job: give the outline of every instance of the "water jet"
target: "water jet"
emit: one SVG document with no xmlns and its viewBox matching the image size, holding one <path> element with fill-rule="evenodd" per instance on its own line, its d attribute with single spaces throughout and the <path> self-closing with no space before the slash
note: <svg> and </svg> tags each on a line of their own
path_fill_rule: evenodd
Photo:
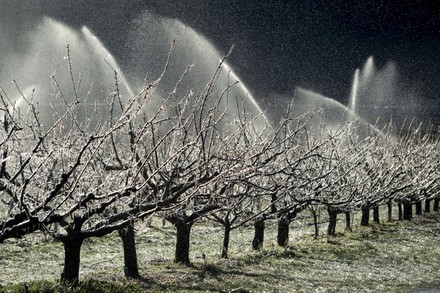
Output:
<svg viewBox="0 0 440 293">
<path fill-rule="evenodd" d="M 2 53 L 6 64 L 0 75 L 0 81 L 5 94 L 13 98 L 10 102 L 18 107 L 28 107 L 22 100 L 29 98 L 30 91 L 26 90 L 22 92 L 24 96 L 18 95 L 16 86 L 6 81 L 15 79 L 17 86 L 27 88 L 31 83 L 33 99 L 38 105 L 39 113 L 43 119 L 43 124 L 50 125 L 66 110 L 68 105 L 74 102 L 77 97 L 81 101 L 79 119 L 90 125 L 97 124 L 102 118 L 99 113 L 103 113 L 102 109 L 108 104 L 109 98 L 115 90 L 115 79 L 113 69 L 120 73 L 122 87 L 120 89 L 121 96 L 127 99 L 133 96 L 133 92 L 124 77 L 115 59 L 91 31 L 86 26 L 79 30 L 74 29 L 59 21 L 45 16 L 32 32 L 23 32 L 22 40 L 24 49 L 16 54 L 13 49 Z"/>
<path fill-rule="evenodd" d="M 166 72 L 156 90 L 159 96 L 164 97 L 174 90 L 181 74 L 185 71 L 188 65 L 193 64 L 190 72 L 179 85 L 171 103 L 177 103 L 190 89 L 197 95 L 203 94 L 206 85 L 215 79 L 212 95 L 213 101 L 221 96 L 220 111 L 227 108 L 227 114 L 223 123 L 224 128 L 234 128 L 234 120 L 253 120 L 256 127 L 261 130 L 267 128 L 269 122 L 250 91 L 226 62 L 221 63 L 220 73 L 214 78 L 215 72 L 223 58 L 222 54 L 203 36 L 179 20 L 159 16 L 147 11 L 134 21 L 127 45 L 127 51 L 130 57 L 127 67 L 131 69 L 129 73 L 129 78 L 136 88 L 141 88 L 148 79 L 154 79 L 161 75 L 171 43 L 175 41 L 175 45 L 170 63 Z"/>
<path fill-rule="evenodd" d="M 400 78 L 397 66 L 394 62 L 390 61 L 381 68 L 375 66 L 373 57 L 371 55 L 367 60 L 361 69 L 356 69 L 353 78 L 349 102 L 349 108 L 358 115 L 370 123 L 376 125 L 381 128 L 388 124 L 390 124 L 397 129 L 403 124 L 405 120 L 416 118 L 424 121 L 425 115 L 419 106 L 423 99 L 413 90 L 407 88 Z"/>
</svg>

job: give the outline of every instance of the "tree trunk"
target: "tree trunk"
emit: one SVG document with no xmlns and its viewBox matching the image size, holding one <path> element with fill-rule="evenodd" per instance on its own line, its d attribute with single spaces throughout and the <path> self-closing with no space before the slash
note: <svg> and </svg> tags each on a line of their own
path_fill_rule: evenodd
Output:
<svg viewBox="0 0 440 293">
<path fill-rule="evenodd" d="M 425 199 L 425 213 L 430 213 L 431 211 L 431 199 Z"/>
<path fill-rule="evenodd" d="M 337 212 L 329 209 L 328 211 L 329 217 L 329 221 L 327 234 L 330 236 L 333 236 L 337 233 L 335 232 L 336 230 Z"/>
<path fill-rule="evenodd" d="M 392 200 L 389 200 L 387 203 L 387 207 L 388 221 L 391 222 L 392 220 Z"/>
<path fill-rule="evenodd" d="M 273 214 L 277 212 L 276 201 L 277 201 L 277 197 L 274 193 L 271 197 L 271 213 L 273 213 Z"/>
<path fill-rule="evenodd" d="M 228 218 L 225 219 L 224 228 L 225 229 L 224 231 L 223 246 L 221 256 L 223 258 L 228 258 L 228 252 L 230 237 L 231 228 L 231 224 Z"/>
<path fill-rule="evenodd" d="M 264 238 L 265 223 L 263 218 L 260 218 L 259 220 L 258 218 L 254 224 L 255 233 L 254 236 L 252 243 L 252 248 L 255 250 L 261 250 L 263 246 Z"/>
<path fill-rule="evenodd" d="M 319 236 L 319 231 L 318 218 L 316 210 L 313 210 L 312 212 L 314 224 L 314 239 L 317 240 Z"/>
<path fill-rule="evenodd" d="M 193 223 L 185 223 L 187 222 L 183 220 L 179 220 L 175 225 L 177 234 L 176 244 L 175 257 L 174 261 L 177 263 L 182 263 L 180 264 L 188 265 L 190 264 L 189 255 L 190 239 L 190 235 L 192 224 Z"/>
<path fill-rule="evenodd" d="M 420 216 L 421 214 L 422 216 L 422 203 L 421 201 L 417 201 L 415 204 L 416 210 L 416 215 Z"/>
<path fill-rule="evenodd" d="M 435 198 L 434 200 L 433 211 L 435 212 L 439 212 L 440 208 L 439 210 L 440 198 Z"/>
<path fill-rule="evenodd" d="M 125 228 L 118 231 L 118 233 L 123 242 L 124 258 L 124 271 L 126 278 L 131 278 L 136 279 L 140 277 L 138 269 L 137 255 L 135 239 L 135 233 L 134 228 L 131 224 Z"/>
<path fill-rule="evenodd" d="M 278 225 L 277 242 L 279 246 L 286 247 L 288 246 L 289 238 L 289 228 L 290 222 L 288 218 L 284 216 L 282 216 L 278 221 Z"/>
<path fill-rule="evenodd" d="M 400 201 L 398 204 L 398 218 L 401 222 L 403 219 L 403 205 Z"/>
<path fill-rule="evenodd" d="M 74 286 L 78 285 L 79 278 L 80 256 L 81 250 L 81 246 L 83 242 L 82 238 L 68 237 L 62 240 L 64 247 L 64 269 L 61 275 L 61 280 L 66 283 Z"/>
<path fill-rule="evenodd" d="M 377 206 L 373 208 L 373 221 L 376 223 L 380 223 L 379 207 Z"/>
<path fill-rule="evenodd" d="M 370 211 L 369 207 L 362 207 L 361 212 L 362 210 L 361 225 L 362 226 L 369 226 L 369 223 Z"/>
<path fill-rule="evenodd" d="M 408 220 L 409 222 L 412 218 L 412 204 L 410 203 L 403 203 L 403 220 Z"/>
<path fill-rule="evenodd" d="M 346 223 L 346 227 L 345 230 L 348 231 L 352 232 L 351 221 L 351 213 L 349 212 L 345 212 Z"/>
</svg>

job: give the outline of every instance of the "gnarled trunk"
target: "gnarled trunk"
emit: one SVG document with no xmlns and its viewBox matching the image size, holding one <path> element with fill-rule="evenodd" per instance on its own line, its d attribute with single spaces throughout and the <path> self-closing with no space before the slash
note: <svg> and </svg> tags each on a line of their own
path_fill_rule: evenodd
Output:
<svg viewBox="0 0 440 293">
<path fill-rule="evenodd" d="M 403 220 L 408 220 L 408 221 L 412 220 L 412 204 L 410 203 L 403 203 Z"/>
<path fill-rule="evenodd" d="M 252 243 L 252 248 L 255 250 L 261 250 L 263 246 L 264 238 L 265 223 L 263 218 L 260 218 L 256 220 L 254 224 L 254 231 L 255 229 L 254 237 Z"/>
<path fill-rule="evenodd" d="M 289 238 L 289 229 L 290 221 L 287 217 L 283 216 L 278 220 L 277 242 L 279 246 L 286 247 L 288 246 Z"/>
<path fill-rule="evenodd" d="M 377 206 L 373 208 L 373 220 L 375 223 L 379 223 L 380 222 L 379 207 Z"/>
<path fill-rule="evenodd" d="M 231 228 L 231 224 L 228 217 L 226 217 L 224 223 L 224 231 L 223 244 L 221 256 L 223 258 L 228 258 L 228 252 L 230 237 Z"/>
<path fill-rule="evenodd" d="M 345 211 L 346 224 L 346 226 L 345 230 L 348 231 L 352 232 L 351 221 L 351 213 L 347 211 L 346 213 Z"/>
<path fill-rule="evenodd" d="M 417 201 L 415 204 L 416 210 L 416 215 L 420 215 L 418 216 L 422 215 L 422 203 L 421 201 Z"/>
<path fill-rule="evenodd" d="M 312 211 L 314 226 L 314 239 L 317 240 L 319 236 L 319 229 L 318 216 L 316 210 L 314 210 Z"/>
<path fill-rule="evenodd" d="M 328 208 L 329 220 L 327 233 L 329 236 L 333 236 L 337 233 L 335 233 L 336 229 L 337 216 L 337 212 L 333 210 L 329 209 Z"/>
<path fill-rule="evenodd" d="M 430 213 L 431 211 L 431 199 L 426 199 L 425 202 L 425 213 Z"/>
<path fill-rule="evenodd" d="M 80 258 L 81 248 L 83 242 L 83 238 L 71 237 L 67 237 L 61 240 L 64 246 L 64 268 L 61 277 L 62 282 L 65 282 L 69 284 L 74 286 L 78 285 L 79 279 Z"/>
<path fill-rule="evenodd" d="M 361 226 L 369 226 L 369 224 L 370 210 L 368 206 L 366 207 L 362 207 L 361 211 L 362 213 L 361 222 Z"/>
<path fill-rule="evenodd" d="M 176 241 L 175 259 L 173 260 L 177 263 L 180 263 L 185 265 L 189 265 L 190 263 L 189 255 L 190 241 L 190 235 L 192 224 L 193 223 L 186 223 L 186 221 L 182 220 L 181 220 L 175 223 L 175 225 L 177 234 Z"/>
<path fill-rule="evenodd" d="M 138 269 L 137 255 L 135 239 L 135 233 L 134 228 L 131 224 L 123 229 L 119 230 L 118 233 L 121 239 L 123 244 L 124 256 L 124 273 L 127 278 L 132 278 L 136 279 L 140 277 Z"/>
<path fill-rule="evenodd" d="M 273 214 L 277 212 L 276 201 L 277 203 L 277 197 L 274 193 L 272 196 L 271 194 L 271 213 L 273 213 Z"/>
</svg>

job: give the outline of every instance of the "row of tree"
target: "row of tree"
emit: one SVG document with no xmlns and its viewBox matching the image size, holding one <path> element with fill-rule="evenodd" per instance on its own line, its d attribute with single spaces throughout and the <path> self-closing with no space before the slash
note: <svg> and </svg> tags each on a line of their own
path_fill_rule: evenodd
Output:
<svg viewBox="0 0 440 293">
<path fill-rule="evenodd" d="M 330 215 L 328 234 L 334 234 L 337 214 L 345 213 L 349 224 L 350 212 L 362 211 L 362 225 L 368 225 L 370 209 L 378 214 L 378 207 L 385 204 L 391 209 L 393 201 L 403 207 L 404 217 L 409 218 L 412 204 L 437 199 L 440 184 L 438 138 L 432 131 L 422 133 L 412 126 L 397 134 L 389 129 L 378 130 L 371 127 L 366 131 L 356 120 L 342 124 L 330 131 L 324 124 L 310 122 L 318 120 L 323 109 L 314 109 L 297 118 L 288 109 L 277 125 L 260 124 L 265 115 L 250 116 L 237 98 L 238 113 L 231 114 L 229 103 L 225 103 L 230 89 L 216 89 L 216 79 L 223 68 L 222 61 L 202 93 L 187 92 L 178 98 L 176 89 L 159 102 L 155 90 L 161 78 L 146 85 L 138 95 L 129 98 L 119 95 L 119 78 L 115 71 L 115 88 L 111 95 L 89 97 L 86 90 L 82 90 L 72 69 L 69 55 L 68 62 L 74 97 L 66 97 L 54 75 L 53 80 L 56 104 L 42 104 L 32 96 L 21 95 L 19 100 L 10 98 L 5 91 L 0 92 L 2 116 L 0 134 L 0 242 L 13 238 L 19 238 L 36 231 L 41 231 L 64 244 L 65 258 L 62 279 L 73 284 L 78 283 L 81 245 L 89 237 L 99 237 L 118 231 L 123 243 L 127 277 L 138 277 L 137 260 L 133 224 L 155 215 L 162 217 L 174 225 L 177 232 L 175 261 L 189 265 L 190 236 L 192 227 L 198 219 L 209 218 L 224 226 L 222 257 L 227 257 L 230 231 L 254 222 L 255 235 L 252 245 L 256 250 L 263 246 L 265 220 L 278 219 L 278 243 L 285 247 L 288 243 L 289 225 L 302 210 L 309 209 L 314 216 L 317 236 L 317 207 L 325 207 Z M 177 89 L 187 73 L 175 83 Z"/>
</svg>

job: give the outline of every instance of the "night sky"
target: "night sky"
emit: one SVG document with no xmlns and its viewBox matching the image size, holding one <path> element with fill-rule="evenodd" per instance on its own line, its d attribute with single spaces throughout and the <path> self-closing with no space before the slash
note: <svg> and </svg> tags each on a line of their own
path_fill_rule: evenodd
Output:
<svg viewBox="0 0 440 293">
<path fill-rule="evenodd" d="M 168 17 L 178 18 L 204 35 L 222 52 L 226 53 L 234 43 L 235 48 L 230 61 L 231 65 L 257 98 L 264 98 L 274 93 L 292 96 L 297 85 L 333 98 L 346 104 L 354 71 L 363 64 L 370 55 L 374 55 L 378 67 L 391 60 L 396 62 L 401 79 L 408 87 L 414 87 L 425 98 L 439 101 L 440 51 L 440 1 L 425 1 L 410 0 L 396 1 L 378 1 L 370 0 L 346 1 L 342 0 L 300 1 L 237 1 L 175 0 L 171 1 L 155 0 L 122 0 L 118 1 L 100 0 L 57 1 L 51 0 L 23 1 L 1 0 L 0 16 L 13 22 L 17 30 L 35 25 L 41 15 L 48 15 L 75 26 L 87 25 L 99 36 L 120 61 L 122 69 L 127 70 L 124 66 L 124 49 L 127 45 L 125 37 L 133 19 L 139 15 L 142 10 L 147 9 Z"/>
<path fill-rule="evenodd" d="M 257 96 L 260 91 L 266 93 L 275 92 L 290 93 L 298 86 L 309 88 L 341 101 L 347 97 L 355 68 L 362 66 L 369 55 L 374 55 L 377 65 L 382 66 L 388 61 L 392 60 L 396 62 L 403 79 L 407 79 L 409 86 L 418 86 L 422 83 L 426 84 L 425 94 L 431 97 L 437 97 L 440 69 L 440 4 L 435 5 L 420 1 L 351 1 L 336 0 L 326 1 L 218 1 L 213 4 L 201 4 L 205 1 L 195 1 L 190 10 L 184 5 L 170 5 L 164 8 L 168 15 L 182 18 L 211 39 L 224 51 L 233 43 L 236 47 L 232 60 L 234 67 L 248 84 L 255 89 Z"/>
</svg>

